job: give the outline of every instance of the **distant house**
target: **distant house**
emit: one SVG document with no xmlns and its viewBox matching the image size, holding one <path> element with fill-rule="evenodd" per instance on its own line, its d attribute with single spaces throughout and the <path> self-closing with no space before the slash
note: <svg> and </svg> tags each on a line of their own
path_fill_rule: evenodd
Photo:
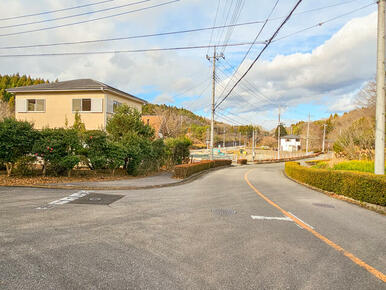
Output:
<svg viewBox="0 0 386 290">
<path fill-rule="evenodd" d="M 282 136 L 280 139 L 280 146 L 282 151 L 287 151 L 291 152 L 298 151 L 301 149 L 301 143 L 300 136 L 294 135 L 285 135 L 287 136 Z"/>
<path fill-rule="evenodd" d="M 107 120 L 115 111 L 118 106 L 122 104 L 126 104 L 141 111 L 143 105 L 148 103 L 144 100 L 100 82 L 90 79 L 77 79 L 74 80 L 34 85 L 7 89 L 7 91 L 15 95 L 15 117 L 19 120 L 25 120 L 33 123 L 35 128 L 40 129 L 48 127 L 49 128 L 65 127 L 67 122 L 70 127 L 74 122 L 75 112 L 79 112 L 82 121 L 85 125 L 86 129 L 105 129 Z"/>
<path fill-rule="evenodd" d="M 155 131 L 155 136 L 158 137 L 163 137 L 159 135 L 162 123 L 161 116 L 155 115 L 143 115 L 142 117 L 142 121 L 146 124 L 152 127 Z"/>
</svg>

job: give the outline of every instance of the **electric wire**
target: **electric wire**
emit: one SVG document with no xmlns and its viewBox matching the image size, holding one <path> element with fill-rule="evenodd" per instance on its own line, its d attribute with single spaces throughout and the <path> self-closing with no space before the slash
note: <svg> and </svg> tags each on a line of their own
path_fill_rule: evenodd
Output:
<svg viewBox="0 0 386 290">
<path fill-rule="evenodd" d="M 117 0 L 104 0 L 106 1 L 102 1 L 94 3 L 85 4 L 72 7 L 65 8 L 47 11 L 40 12 L 36 13 L 23 15 L 17 16 L 13 16 L 4 18 L 0 18 L 0 21 L 17 19 L 21 18 L 25 18 L 29 17 L 42 15 L 54 13 L 71 10 L 81 8 L 97 5 L 115 1 Z"/>
<path fill-rule="evenodd" d="M 77 52 L 71 52 L 51 53 L 29 54 L 6 54 L 0 55 L 0 58 L 19 57 L 36 57 L 59 56 L 63 56 L 86 55 L 98 55 L 107 54 L 130 53 L 151 52 L 162 51 L 185 50 L 197 49 L 212 48 L 219 46 L 217 45 L 199 45 L 195 46 L 172 47 L 160 48 L 137 49 L 127 50 L 123 50 L 103 51 L 99 51 Z M 237 46 L 250 45 L 252 42 L 243 42 L 239 43 L 235 43 L 227 44 L 227 46 L 235 47 Z"/>
<path fill-rule="evenodd" d="M 262 26 L 259 31 L 255 37 L 253 42 L 250 46 L 246 53 L 245 53 L 243 58 L 234 72 L 232 76 L 227 83 L 226 86 L 222 92 L 221 95 L 222 96 L 227 88 L 228 88 L 229 83 L 230 84 L 234 77 L 237 73 L 242 64 L 245 60 L 246 58 L 249 54 L 252 48 L 256 42 L 258 38 L 261 34 L 274 11 L 278 4 L 279 0 L 276 0 L 276 1 L 272 9 Z"/>
<path fill-rule="evenodd" d="M 217 104 L 215 108 L 219 107 L 228 97 L 231 94 L 234 89 L 248 73 L 259 59 L 260 57 L 263 53 L 269 46 L 274 38 L 275 38 L 282 28 L 287 22 L 289 20 L 293 13 L 303 0 L 298 0 L 298 1 L 294 7 L 290 12 L 283 22 L 281 24 L 276 30 L 269 40 L 268 40 L 266 45 L 263 48 L 255 59 L 251 64 L 246 71 L 232 87 L 230 90 L 222 100 Z"/>
<path fill-rule="evenodd" d="M 120 37 L 103 39 L 88 40 L 68 42 L 47 43 L 43 44 L 16 45 L 11 45 L 0 47 L 0 49 L 11 49 L 28 48 L 43 47 L 58 46 L 73 45 L 94 43 L 116 41 L 133 39 L 142 38 L 162 36 L 168 35 L 179 34 L 204 31 L 216 29 L 220 29 L 228 27 L 236 27 L 257 24 L 266 22 L 262 20 L 253 21 L 240 23 L 236 24 L 206 27 L 194 29 L 188 29 L 177 31 L 164 32 L 151 34 L 136 35 Z M 356 12 L 359 10 L 364 9 L 376 3 L 374 1 L 370 4 L 362 7 L 349 12 L 324 21 L 319 23 L 300 30 L 296 31 L 290 34 L 292 35 L 314 28 L 321 26 L 321 24 L 329 22 Z M 266 40 L 254 43 L 257 44 L 265 44 Z M 275 39 L 274 42 L 276 42 L 280 39 Z M 289 35 L 281 38 L 289 37 Z M 348 2 L 354 2 L 353 0 Z"/>
<path fill-rule="evenodd" d="M 150 9 L 159 7 L 163 6 L 177 2 L 181 1 L 179 0 L 174 0 L 166 2 L 165 2 L 158 4 L 141 8 L 136 9 L 118 13 L 110 15 L 104 16 L 99 17 L 85 20 L 69 23 L 53 26 L 46 27 L 37 29 L 25 30 L 22 31 L 3 34 L 0 34 L 0 37 L 25 34 L 35 32 L 54 29 L 59 28 L 71 26 L 96 21 L 109 18 L 114 17 L 125 15 L 132 13 L 143 11 Z"/>
<path fill-rule="evenodd" d="M 225 27 L 229 27 L 229 25 L 225 26 L 218 26 L 198 28 L 194 29 L 190 29 L 175 31 L 165 32 L 150 34 L 135 35 L 122 37 L 104 39 L 88 40 L 69 42 L 50 43 L 42 44 L 35 44 L 16 46 L 10 46 L 0 47 L 0 49 L 11 49 L 28 48 L 45 47 L 58 46 L 71 45 L 86 44 L 102 42 L 118 41 L 123 40 L 135 39 L 153 37 L 163 36 L 188 33 L 197 32 L 216 29 L 220 29 Z M 231 25 L 234 26 L 243 26 L 250 25 L 258 23 L 261 23 L 261 21 L 253 21 L 251 22 L 247 22 Z M 265 44 L 265 41 L 262 41 L 258 44 Z M 212 45 L 207 47 L 213 47 Z"/>
<path fill-rule="evenodd" d="M 239 0 L 236 5 L 237 5 L 235 9 L 234 13 L 230 22 L 230 24 L 236 24 L 240 16 L 245 3 L 244 0 Z M 228 27 L 224 40 L 223 44 L 227 44 L 230 40 L 231 36 L 232 35 L 234 30 L 234 26 L 229 26 L 231 27 Z M 223 46 L 221 53 L 224 53 L 226 49 L 226 46 Z"/>
<path fill-rule="evenodd" d="M 219 10 L 221 0 L 218 0 L 217 8 L 216 10 L 213 26 L 214 27 L 216 26 L 217 18 Z M 208 45 L 211 45 L 213 36 L 214 29 L 212 29 L 211 32 L 209 43 Z M 209 48 L 208 47 L 206 55 L 207 54 L 209 53 Z"/>
<path fill-rule="evenodd" d="M 283 36 L 276 39 L 272 42 L 276 42 L 278 41 L 289 37 L 303 32 L 314 28 L 319 27 L 325 24 L 335 20 L 354 13 L 372 6 L 378 2 L 372 2 L 366 5 L 350 11 L 343 14 L 338 15 L 334 17 L 318 23 L 314 25 L 296 31 Z"/>
<path fill-rule="evenodd" d="M 55 18 L 39 20 L 35 21 L 21 23 L 15 24 L 10 25 L 0 26 L 0 29 L 11 28 L 24 26 L 37 24 L 54 21 L 72 18 L 82 16 L 89 15 L 102 12 L 118 9 L 130 6 L 140 4 L 151 1 L 153 0 L 141 0 L 143 1 L 134 2 L 117 6 L 110 7 L 97 10 L 80 13 L 77 14 L 64 16 Z"/>
</svg>

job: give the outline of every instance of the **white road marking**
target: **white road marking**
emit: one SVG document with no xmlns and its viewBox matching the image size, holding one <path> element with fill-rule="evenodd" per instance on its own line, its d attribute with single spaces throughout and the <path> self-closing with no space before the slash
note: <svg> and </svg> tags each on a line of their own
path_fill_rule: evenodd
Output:
<svg viewBox="0 0 386 290">
<path fill-rule="evenodd" d="M 77 192 L 61 199 L 53 201 L 44 206 L 39 206 L 41 207 L 35 208 L 41 210 L 48 209 L 52 208 L 57 205 L 61 205 L 65 204 L 82 197 L 88 195 L 90 192 L 82 190 L 82 191 Z"/>
<path fill-rule="evenodd" d="M 312 229 L 314 229 L 314 227 L 305 222 L 290 212 L 287 212 L 297 219 L 303 223 L 308 226 Z"/>
<path fill-rule="evenodd" d="M 255 216 L 251 215 L 252 220 L 253 219 L 262 220 L 275 220 L 288 221 L 293 222 L 293 220 L 291 218 L 287 217 L 275 217 L 259 216 Z"/>
</svg>

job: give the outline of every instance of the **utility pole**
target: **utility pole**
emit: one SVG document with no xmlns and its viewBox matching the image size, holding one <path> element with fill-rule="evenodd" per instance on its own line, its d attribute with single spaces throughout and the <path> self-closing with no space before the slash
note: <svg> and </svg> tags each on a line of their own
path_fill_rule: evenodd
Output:
<svg viewBox="0 0 386 290">
<path fill-rule="evenodd" d="M 281 125 L 280 122 L 280 108 L 279 106 L 278 115 L 278 149 L 277 158 L 280 159 L 280 128 L 281 130 L 280 125 Z"/>
<path fill-rule="evenodd" d="M 255 130 L 253 126 L 252 141 L 252 161 L 254 161 L 255 157 Z"/>
<path fill-rule="evenodd" d="M 217 54 L 216 51 L 216 47 L 214 47 L 214 50 L 213 57 L 206 55 L 206 57 L 209 61 L 213 60 L 213 66 L 212 85 L 212 101 L 211 120 L 211 125 L 210 144 L 210 159 L 213 160 L 213 155 L 214 135 L 214 127 L 215 107 L 215 87 L 216 67 L 216 61 L 220 59 L 220 58 L 224 58 L 225 60 L 223 53 Z"/>
<path fill-rule="evenodd" d="M 378 24 L 377 47 L 377 68 L 376 91 L 376 119 L 375 142 L 375 168 L 374 173 L 376 174 L 383 175 L 384 173 L 385 162 L 384 158 L 385 136 L 385 0 L 378 0 Z"/>
<path fill-rule="evenodd" d="M 225 149 L 226 145 L 225 147 L 226 137 L 226 129 L 224 125 L 224 129 L 223 142 L 223 146 Z"/>
<path fill-rule="evenodd" d="M 307 130 L 306 145 L 306 155 L 308 155 L 309 145 L 309 134 L 310 118 L 310 112 L 308 116 Z"/>
<path fill-rule="evenodd" d="M 323 134 L 322 149 L 323 154 L 325 150 L 325 142 L 326 128 L 327 124 L 324 124 L 323 127 Z"/>
<path fill-rule="evenodd" d="M 206 141 L 207 149 L 209 149 L 209 131 L 207 128 L 206 133 Z"/>
</svg>

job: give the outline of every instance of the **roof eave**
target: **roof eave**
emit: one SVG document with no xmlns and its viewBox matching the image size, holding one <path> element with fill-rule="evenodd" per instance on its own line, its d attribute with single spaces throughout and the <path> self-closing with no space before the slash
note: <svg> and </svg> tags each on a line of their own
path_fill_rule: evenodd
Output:
<svg viewBox="0 0 386 290">
<path fill-rule="evenodd" d="M 102 88 L 96 88 L 84 89 L 86 88 L 78 89 L 39 89 L 13 90 L 12 88 L 8 89 L 6 89 L 7 92 L 14 93 L 35 93 L 56 92 L 61 92 L 88 91 L 86 92 L 93 91 L 108 91 L 116 94 L 139 103 L 145 104 L 149 103 L 147 101 L 136 97 L 129 94 L 117 91 L 112 89 L 106 88 L 100 87 Z"/>
</svg>

